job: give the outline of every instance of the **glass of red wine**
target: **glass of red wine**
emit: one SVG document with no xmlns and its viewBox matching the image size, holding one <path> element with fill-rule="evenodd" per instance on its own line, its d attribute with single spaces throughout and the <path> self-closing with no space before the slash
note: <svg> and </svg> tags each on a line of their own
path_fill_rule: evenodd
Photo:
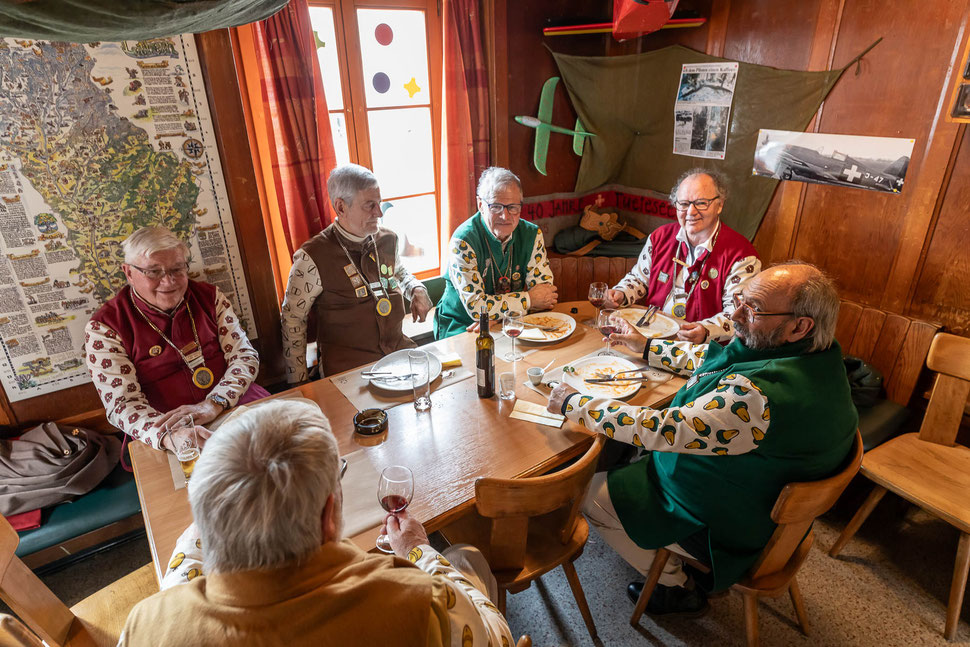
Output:
<svg viewBox="0 0 970 647">
<path fill-rule="evenodd" d="M 588 300 L 597 310 L 597 314 L 591 319 L 586 322 L 590 326 L 596 326 L 596 316 L 598 316 L 598 312 L 606 302 L 608 291 L 608 285 L 603 282 L 595 282 L 590 284 L 588 295 Z"/>
<path fill-rule="evenodd" d="M 614 315 L 616 311 L 613 309 L 601 309 L 598 314 L 597 319 L 597 327 L 606 339 L 604 351 L 599 352 L 597 356 L 615 356 L 616 354 L 611 351 L 609 336 L 613 333 L 620 331 L 614 320 Z"/>
<path fill-rule="evenodd" d="M 505 361 L 516 362 L 524 357 L 516 351 L 516 338 L 522 333 L 524 326 L 520 313 L 516 312 L 508 312 L 503 319 L 503 332 L 512 339 L 512 350 L 504 356 Z"/>
<path fill-rule="evenodd" d="M 407 508 L 413 496 L 414 484 L 412 471 L 408 467 L 395 465 L 387 467 L 382 471 L 379 481 L 377 497 L 382 507 L 389 513 L 393 514 L 401 512 Z M 381 534 L 376 540 L 376 547 L 384 553 L 394 553 L 387 534 Z"/>
</svg>

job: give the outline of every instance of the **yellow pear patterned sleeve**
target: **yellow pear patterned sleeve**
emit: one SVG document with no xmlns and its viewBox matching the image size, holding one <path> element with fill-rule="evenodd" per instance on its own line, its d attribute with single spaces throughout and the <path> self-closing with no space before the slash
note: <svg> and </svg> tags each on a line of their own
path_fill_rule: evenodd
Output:
<svg viewBox="0 0 970 647">
<path fill-rule="evenodd" d="M 760 389 L 745 376 L 735 373 L 724 375 L 714 389 L 679 407 L 657 409 L 627 405 L 619 401 L 576 393 L 567 398 L 563 405 L 563 413 L 566 417 L 608 437 L 648 450 L 707 455 L 737 455 L 753 451 L 767 434 L 770 424 L 770 409 L 768 399 Z"/>
<path fill-rule="evenodd" d="M 650 366 L 673 373 L 680 376 L 690 376 L 700 367 L 706 358 L 708 344 L 693 344 L 685 341 L 651 340 L 644 356 Z"/>
</svg>

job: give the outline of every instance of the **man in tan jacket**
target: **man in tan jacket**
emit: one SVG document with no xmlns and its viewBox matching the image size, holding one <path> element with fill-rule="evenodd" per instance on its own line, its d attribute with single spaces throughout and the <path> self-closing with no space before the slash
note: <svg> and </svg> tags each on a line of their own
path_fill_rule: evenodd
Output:
<svg viewBox="0 0 970 647">
<path fill-rule="evenodd" d="M 342 500 L 337 444 L 320 409 L 308 403 L 284 400 L 263 405 L 228 421 L 207 443 L 188 488 L 195 522 L 180 539 L 159 593 L 139 603 L 130 614 L 118 645 L 176 645 L 187 647 L 234 645 L 464 645 L 509 645 L 513 643 L 506 621 L 482 590 L 495 587 L 481 554 L 471 547 L 454 547 L 443 556 L 429 545 L 422 524 L 402 513 L 388 517 L 386 524 L 395 556 L 366 553 L 342 537 Z M 467 564 L 463 573 L 448 560 Z"/>
</svg>

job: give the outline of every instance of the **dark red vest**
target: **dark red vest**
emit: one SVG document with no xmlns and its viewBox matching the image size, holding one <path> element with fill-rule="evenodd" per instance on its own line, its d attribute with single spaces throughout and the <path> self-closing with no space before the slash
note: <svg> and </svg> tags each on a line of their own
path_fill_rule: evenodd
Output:
<svg viewBox="0 0 970 647">
<path fill-rule="evenodd" d="M 758 257 L 757 252 L 748 240 L 722 222 L 711 254 L 702 251 L 690 269 L 690 273 L 698 272 L 696 280 L 686 279 L 685 290 L 690 295 L 686 305 L 686 320 L 692 322 L 712 317 L 723 310 L 724 284 L 734 264 L 749 256 Z M 649 235 L 652 245 L 651 266 L 646 304 L 662 307 L 673 286 L 675 275 L 683 267 L 673 261 L 679 250 L 679 259 L 687 259 L 687 244 L 676 239 L 680 226 L 676 222 L 659 227 Z M 706 289 L 701 283 L 692 291 L 693 283 L 707 281 Z M 662 272 L 667 277 L 666 282 L 660 281 Z"/>
<path fill-rule="evenodd" d="M 225 353 L 220 346 L 215 308 L 216 288 L 209 284 L 190 281 L 183 301 L 170 316 L 149 306 L 131 292 L 131 287 L 127 285 L 92 316 L 92 320 L 101 322 L 119 335 L 126 353 L 134 366 L 137 380 L 150 405 L 160 412 L 166 412 L 178 406 L 197 403 L 205 399 L 212 389 L 200 389 L 192 382 L 192 372 L 179 355 L 144 319 L 135 309 L 133 298 L 142 312 L 181 349 L 194 340 L 191 324 L 186 305 L 191 308 L 207 368 L 213 371 L 216 385 L 222 379 L 227 367 Z M 268 395 L 265 390 L 253 383 L 238 403 L 242 404 Z M 156 356 L 150 355 L 150 348 L 160 346 L 162 351 Z"/>
</svg>

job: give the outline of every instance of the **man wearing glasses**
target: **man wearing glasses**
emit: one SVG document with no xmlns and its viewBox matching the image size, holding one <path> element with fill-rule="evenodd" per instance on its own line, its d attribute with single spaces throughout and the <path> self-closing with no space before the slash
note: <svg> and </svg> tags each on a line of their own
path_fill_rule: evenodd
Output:
<svg viewBox="0 0 970 647">
<path fill-rule="evenodd" d="M 519 178 L 506 168 L 490 167 L 483 172 L 479 181 L 477 193 L 478 212 L 456 230 L 450 241 L 445 290 L 436 310 L 434 332 L 439 340 L 477 327 L 476 320 L 483 307 L 490 319 L 494 320 L 511 311 L 522 313 L 551 309 L 557 302 L 557 294 L 541 231 L 531 222 L 520 220 L 523 194 Z"/>
<path fill-rule="evenodd" d="M 259 358 L 225 295 L 216 286 L 188 279 L 188 246 L 164 227 L 147 227 L 137 230 L 122 243 L 126 262 L 121 266 L 129 283 L 93 314 L 85 329 L 85 346 L 88 369 L 111 423 L 132 437 L 158 449 L 174 450 L 178 440 L 166 434 L 166 423 L 191 413 L 196 425 L 205 425 L 234 404 L 250 402 L 270 394 L 254 382 L 259 366 Z M 173 435 L 189 433 L 183 428 Z"/>
<path fill-rule="evenodd" d="M 614 308 L 635 303 L 646 297 L 646 304 L 656 306 L 679 321 L 681 326 L 677 339 L 696 343 L 730 340 L 732 333 L 730 317 L 734 309 L 733 298 L 747 281 L 762 268 L 756 250 L 743 236 L 719 221 L 727 193 L 726 185 L 718 174 L 701 169 L 692 169 L 681 176 L 671 193 L 671 202 L 676 208 L 678 222 L 662 226 L 650 234 L 636 266 L 607 295 Z"/>
<path fill-rule="evenodd" d="M 775 530 L 770 511 L 783 487 L 788 483 L 824 479 L 841 467 L 851 447 L 858 421 L 835 333 L 840 301 L 831 281 L 815 267 L 796 261 L 774 266 L 754 277 L 733 300 L 738 305 L 732 315 L 736 336 L 727 346 L 646 339 L 621 319 L 610 340 L 643 355 L 651 365 L 690 378 L 665 409 L 630 406 L 614 400 L 582 394 L 563 384 L 551 392 L 548 408 L 592 430 L 646 451 L 641 460 L 594 475 L 583 510 L 605 541 L 642 574 L 648 572 L 657 548 L 666 546 L 675 553 L 688 554 L 713 568 L 711 578 L 698 578 L 699 587 L 692 586 L 678 559 L 669 561 L 646 610 L 653 615 L 703 613 L 708 606 L 701 588 L 716 592 L 739 580 L 751 567 Z M 635 601 L 643 587 L 638 581 L 628 588 Z"/>
</svg>

